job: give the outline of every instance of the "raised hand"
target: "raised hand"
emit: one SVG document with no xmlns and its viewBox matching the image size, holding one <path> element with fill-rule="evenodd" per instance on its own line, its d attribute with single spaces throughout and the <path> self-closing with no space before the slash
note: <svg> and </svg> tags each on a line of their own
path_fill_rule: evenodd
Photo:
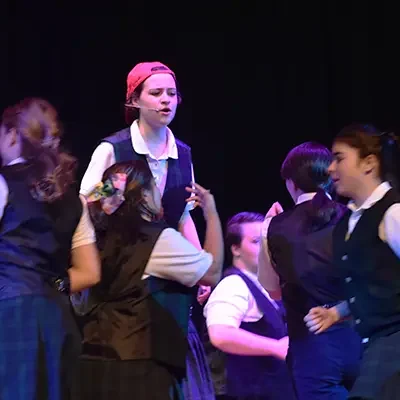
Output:
<svg viewBox="0 0 400 400">
<path fill-rule="evenodd" d="M 268 218 L 273 217 L 283 212 L 284 211 L 282 207 L 279 202 L 275 202 L 271 207 L 267 213 L 265 217 Z"/>
<path fill-rule="evenodd" d="M 214 197 L 210 192 L 211 191 L 206 189 L 197 183 L 192 183 L 193 187 L 186 187 L 186 190 L 193 194 L 185 201 L 190 202 L 194 201 L 194 207 L 200 206 L 203 210 L 204 218 L 207 220 L 208 217 L 217 212 Z"/>
</svg>

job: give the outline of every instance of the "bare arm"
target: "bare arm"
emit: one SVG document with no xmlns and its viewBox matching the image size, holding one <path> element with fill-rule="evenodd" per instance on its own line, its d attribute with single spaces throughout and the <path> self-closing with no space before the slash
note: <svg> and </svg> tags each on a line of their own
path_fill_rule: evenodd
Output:
<svg viewBox="0 0 400 400">
<path fill-rule="evenodd" d="M 196 227 L 192 218 L 189 212 L 186 209 L 179 224 L 179 230 L 182 235 L 197 248 L 197 249 L 202 250 Z"/>
<path fill-rule="evenodd" d="M 202 208 L 204 217 L 206 221 L 206 229 L 204 245 L 203 249 L 214 257 L 211 265 L 207 271 L 199 281 L 198 284 L 208 286 L 215 286 L 221 278 L 222 267 L 224 252 L 224 248 L 222 228 L 220 220 L 213 195 L 206 189 L 196 183 L 193 183 L 194 187 L 188 187 L 185 189 L 193 194 L 185 201 L 189 202 L 194 201 L 194 207 L 199 206 Z"/>
<path fill-rule="evenodd" d="M 224 352 L 239 355 L 268 356 L 273 356 L 280 359 L 285 359 L 287 354 L 288 344 L 288 336 L 278 340 L 258 335 L 239 328 L 223 325 L 213 325 L 208 327 L 208 331 L 211 342 L 214 346 Z"/>
<path fill-rule="evenodd" d="M 72 249 L 72 267 L 68 270 L 70 281 L 71 293 L 75 293 L 95 285 L 100 281 L 101 273 L 100 260 L 97 249 L 96 244 L 88 244 Z"/>
<path fill-rule="evenodd" d="M 279 280 L 279 277 L 275 271 L 274 267 L 273 267 L 269 252 L 267 234 L 269 225 L 271 218 L 266 218 L 263 224 L 262 230 L 261 245 L 259 256 L 258 279 L 261 284 L 269 293 L 271 297 L 275 300 L 281 300 L 281 292 Z"/>
<path fill-rule="evenodd" d="M 83 208 L 82 215 L 74 235 L 72 242 L 72 248 L 71 252 L 72 260 L 72 265 L 68 270 L 70 281 L 71 292 L 75 293 L 92 286 L 96 284 L 100 281 L 101 269 L 101 263 L 96 244 L 96 240 L 93 226 L 90 220 L 86 202 L 83 196 L 80 196 Z"/>
</svg>

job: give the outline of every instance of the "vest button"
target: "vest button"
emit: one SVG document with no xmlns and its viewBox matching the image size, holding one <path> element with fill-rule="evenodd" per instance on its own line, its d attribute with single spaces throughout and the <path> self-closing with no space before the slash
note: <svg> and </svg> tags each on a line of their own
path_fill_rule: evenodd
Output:
<svg viewBox="0 0 400 400">
<path fill-rule="evenodd" d="M 361 323 L 361 320 L 360 319 L 356 319 L 355 322 L 357 325 Z"/>
<path fill-rule="evenodd" d="M 350 283 L 352 280 L 352 278 L 350 277 L 346 277 L 345 280 L 346 283 Z"/>
<path fill-rule="evenodd" d="M 351 297 L 349 300 L 350 303 L 354 303 L 356 298 L 355 297 Z"/>
<path fill-rule="evenodd" d="M 348 257 L 347 255 L 343 255 L 341 259 L 343 260 L 341 261 L 345 261 L 349 258 Z"/>
</svg>

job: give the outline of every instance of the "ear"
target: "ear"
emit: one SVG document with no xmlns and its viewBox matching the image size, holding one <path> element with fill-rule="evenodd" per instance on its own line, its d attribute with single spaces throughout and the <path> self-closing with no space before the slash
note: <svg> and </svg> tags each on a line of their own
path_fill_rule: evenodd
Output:
<svg viewBox="0 0 400 400">
<path fill-rule="evenodd" d="M 133 106 L 139 108 L 139 106 L 138 102 L 139 98 L 136 93 L 133 93 L 132 95 L 129 103 Z"/>
<path fill-rule="evenodd" d="M 19 139 L 18 134 L 15 128 L 11 128 L 7 133 L 8 136 L 9 134 L 10 145 L 12 146 L 16 144 L 18 140 Z"/>
<path fill-rule="evenodd" d="M 231 248 L 230 249 L 233 256 L 236 257 L 240 256 L 240 246 L 238 245 L 231 245 Z"/>
<path fill-rule="evenodd" d="M 362 160 L 362 167 L 364 174 L 369 174 L 374 171 L 378 171 L 379 166 L 379 162 L 377 157 L 373 154 L 370 154 Z"/>
</svg>

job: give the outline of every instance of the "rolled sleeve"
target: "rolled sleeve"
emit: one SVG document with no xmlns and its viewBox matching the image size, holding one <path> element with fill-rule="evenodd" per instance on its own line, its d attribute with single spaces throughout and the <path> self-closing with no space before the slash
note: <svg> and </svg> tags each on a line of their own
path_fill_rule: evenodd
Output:
<svg viewBox="0 0 400 400">
<path fill-rule="evenodd" d="M 102 142 L 95 150 L 92 155 L 89 165 L 83 177 L 81 182 L 80 193 L 86 196 L 93 188 L 97 183 L 101 182 L 103 175 L 104 171 L 109 167 L 115 163 L 115 159 L 114 150 L 112 144 L 107 142 Z"/>
<path fill-rule="evenodd" d="M 91 222 L 88 210 L 87 204 L 83 196 L 80 196 L 83 208 L 81 217 L 72 239 L 72 249 L 80 247 L 86 245 L 91 244 L 96 242 L 96 238 L 94 228 Z"/>
<path fill-rule="evenodd" d="M 207 327 L 214 325 L 224 325 L 239 328 L 248 311 L 249 305 L 249 291 L 245 283 L 241 277 L 236 275 L 232 275 L 223 279 L 212 292 L 208 301 L 204 309 L 204 315 L 206 319 Z"/>
<path fill-rule="evenodd" d="M 166 228 L 161 234 L 154 247 L 147 265 L 146 265 L 144 278 L 150 275 L 157 277 L 176 281 L 188 287 L 191 287 L 197 284 L 207 271 L 211 265 L 213 261 L 212 255 L 203 250 L 200 251 L 180 234 L 179 232 L 171 228 Z"/>
</svg>

